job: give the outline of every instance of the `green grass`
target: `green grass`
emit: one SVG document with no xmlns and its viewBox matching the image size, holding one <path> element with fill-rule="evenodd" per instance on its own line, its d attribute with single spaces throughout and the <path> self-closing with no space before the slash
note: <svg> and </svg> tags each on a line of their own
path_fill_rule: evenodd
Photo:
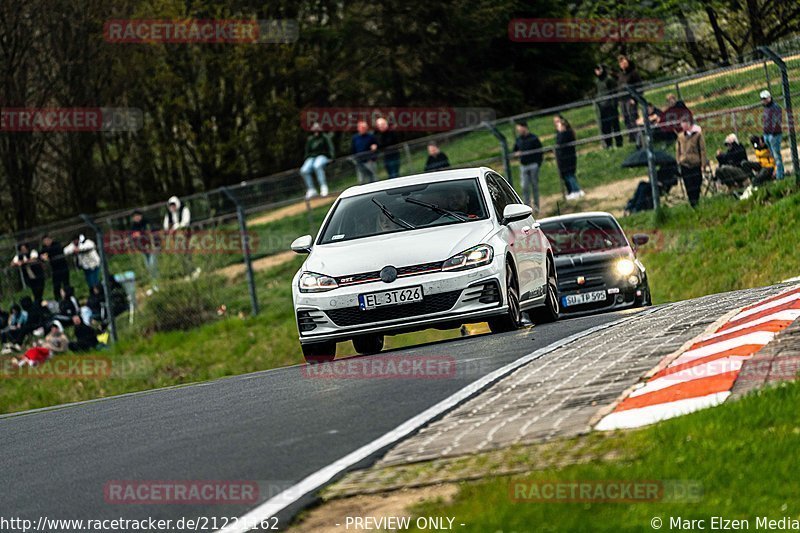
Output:
<svg viewBox="0 0 800 533">
<path fill-rule="evenodd" d="M 706 529 L 710 529 L 709 517 L 749 518 L 751 530 L 755 529 L 755 517 L 764 515 L 775 520 L 784 516 L 800 518 L 795 497 L 800 486 L 796 474 L 796 451 L 800 443 L 800 384 L 794 383 L 754 393 L 740 400 L 664 422 L 642 430 L 614 433 L 604 445 L 620 452 L 622 460 L 594 461 L 584 464 L 538 470 L 536 457 L 530 457 L 531 474 L 513 477 L 501 477 L 475 483 L 463 483 L 453 502 L 430 501 L 414 507 L 417 516 L 449 516 L 466 525 L 464 531 L 651 531 L 650 522 L 654 516 L 664 520 L 663 530 L 669 530 L 669 518 L 705 519 Z M 510 498 L 509 487 L 512 480 L 536 482 L 604 480 L 665 482 L 681 480 L 701 488 L 700 497 L 693 500 L 626 503 L 516 502 Z"/>
<path fill-rule="evenodd" d="M 651 242 L 640 248 L 640 257 L 647 269 L 653 298 L 656 303 L 681 300 L 703 295 L 776 283 L 788 278 L 800 275 L 800 249 L 797 245 L 797 233 L 800 226 L 800 196 L 789 179 L 758 191 L 754 197 L 746 201 L 723 196 L 703 200 L 698 209 L 691 209 L 687 204 L 664 209 L 664 221 L 656 228 L 653 223 L 652 213 L 642 213 L 619 220 L 627 233 L 644 232 L 651 235 Z"/>
</svg>

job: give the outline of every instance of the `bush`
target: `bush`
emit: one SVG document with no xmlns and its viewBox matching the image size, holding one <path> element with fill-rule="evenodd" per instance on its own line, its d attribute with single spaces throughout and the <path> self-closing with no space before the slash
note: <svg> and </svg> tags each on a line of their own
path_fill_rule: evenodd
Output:
<svg viewBox="0 0 800 533">
<path fill-rule="evenodd" d="M 143 308 L 138 320 L 140 332 L 145 335 L 150 335 L 154 333 L 179 330 L 188 330 L 212 321 L 217 318 L 217 310 L 219 303 L 216 296 L 218 288 L 224 284 L 223 278 L 216 276 L 207 276 L 202 279 L 172 282 L 164 285 L 145 300 Z"/>
</svg>

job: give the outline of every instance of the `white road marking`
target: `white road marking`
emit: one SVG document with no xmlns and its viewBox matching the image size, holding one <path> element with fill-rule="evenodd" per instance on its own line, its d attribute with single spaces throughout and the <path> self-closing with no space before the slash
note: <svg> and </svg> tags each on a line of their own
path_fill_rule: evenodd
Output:
<svg viewBox="0 0 800 533">
<path fill-rule="evenodd" d="M 730 390 L 705 396 L 685 399 L 633 409 L 613 412 L 605 417 L 595 426 L 595 430 L 606 431 L 611 430 L 636 428 L 653 423 L 721 404 L 730 394 Z"/>
<path fill-rule="evenodd" d="M 671 363 L 670 367 L 685 363 L 693 360 L 712 355 L 728 350 L 747 345 L 765 345 L 771 341 L 775 336 L 775 332 L 758 331 L 753 333 L 745 334 L 735 338 L 717 342 L 709 345 L 687 351 Z"/>
<path fill-rule="evenodd" d="M 744 360 L 751 356 L 729 356 L 689 368 L 650 380 L 642 387 L 631 393 L 629 397 L 634 397 L 653 392 L 678 384 L 738 370 L 742 367 Z"/>
<path fill-rule="evenodd" d="M 793 321 L 799 317 L 800 317 L 800 309 L 790 309 L 786 310 L 783 310 L 752 321 L 747 322 L 737 326 L 714 333 L 700 339 L 698 341 L 706 341 L 744 329 L 756 326 L 771 321 Z"/>
</svg>

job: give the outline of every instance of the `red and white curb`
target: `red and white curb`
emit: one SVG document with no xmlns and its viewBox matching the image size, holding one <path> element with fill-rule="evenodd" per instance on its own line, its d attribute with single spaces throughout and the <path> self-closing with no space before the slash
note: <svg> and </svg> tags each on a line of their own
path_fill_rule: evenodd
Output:
<svg viewBox="0 0 800 533">
<path fill-rule="evenodd" d="M 800 316 L 800 286 L 744 308 L 711 333 L 703 335 L 685 351 L 619 402 L 612 412 L 601 419 L 594 428 L 600 430 L 608 430 L 638 427 L 720 404 L 727 399 L 745 360 L 753 356 L 774 338 L 776 334 L 787 327 Z"/>
</svg>

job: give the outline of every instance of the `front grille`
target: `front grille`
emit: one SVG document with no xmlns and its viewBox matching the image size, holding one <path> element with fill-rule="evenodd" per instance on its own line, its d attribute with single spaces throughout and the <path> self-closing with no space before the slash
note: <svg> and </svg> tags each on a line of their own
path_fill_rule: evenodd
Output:
<svg viewBox="0 0 800 533">
<path fill-rule="evenodd" d="M 378 308 L 369 310 L 362 310 L 357 306 L 340 309 L 334 309 L 325 311 L 331 321 L 342 327 L 405 319 L 417 316 L 446 311 L 450 310 L 457 302 L 461 293 L 460 290 L 429 295 L 425 295 L 422 302 Z"/>
<path fill-rule="evenodd" d="M 604 288 L 608 282 L 612 282 L 615 275 L 613 269 L 613 261 L 605 261 L 574 265 L 568 264 L 563 264 L 557 267 L 558 285 L 560 291 L 584 290 Z M 586 281 L 582 284 L 578 284 L 577 280 L 579 276 L 583 276 Z"/>
<path fill-rule="evenodd" d="M 432 262 L 402 267 L 397 267 L 398 277 L 405 277 L 423 274 L 425 273 L 441 271 L 443 261 Z M 348 286 L 380 280 L 380 270 L 338 277 L 336 280 L 339 286 Z"/>
<path fill-rule="evenodd" d="M 491 303 L 500 302 L 500 291 L 498 283 L 495 280 L 487 283 L 468 288 L 464 296 L 463 302 L 465 303 L 477 301 L 480 303 Z"/>
<path fill-rule="evenodd" d="M 302 332 L 312 331 L 316 328 L 318 324 L 323 324 L 326 320 L 324 315 L 319 312 L 303 311 L 298 311 L 297 314 L 298 329 Z"/>
</svg>

